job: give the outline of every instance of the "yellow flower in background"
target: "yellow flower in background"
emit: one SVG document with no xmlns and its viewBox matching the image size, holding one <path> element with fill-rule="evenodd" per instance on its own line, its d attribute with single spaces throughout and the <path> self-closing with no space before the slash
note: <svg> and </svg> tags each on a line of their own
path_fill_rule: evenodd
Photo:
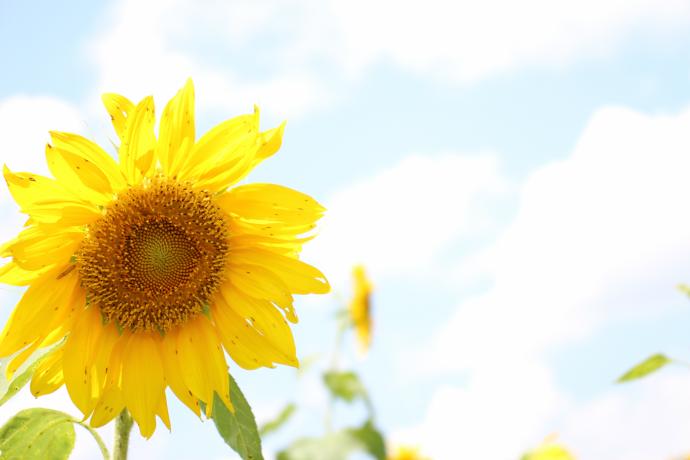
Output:
<svg viewBox="0 0 690 460">
<path fill-rule="evenodd" d="M 102 97 L 120 141 L 118 163 L 97 145 L 79 135 L 53 132 L 45 153 L 53 178 L 3 169 L 12 196 L 29 218 L 22 233 L 0 248 L 0 255 L 12 259 L 0 268 L 0 282 L 28 287 L 0 335 L 0 356 L 14 355 L 7 371 L 9 376 L 37 349 L 61 342 L 37 367 L 30 386 L 34 396 L 49 394 L 64 384 L 72 400 L 94 427 L 106 424 L 127 407 L 145 437 L 150 437 L 156 428 L 156 415 L 170 428 L 165 391 L 167 387 L 198 416 L 202 400 L 211 414 L 214 391 L 231 408 L 225 350 L 238 365 L 248 370 L 278 364 L 298 366 L 292 333 L 287 321 L 298 322 L 293 307 L 293 294 L 327 293 L 330 285 L 320 271 L 298 259 L 302 245 L 313 237 L 309 233 L 325 210 L 309 196 L 283 186 L 268 184 L 251 184 L 232 187 L 262 161 L 275 153 L 281 145 L 284 126 L 259 132 L 259 111 L 223 122 L 197 140 L 195 136 L 194 93 L 191 79 L 165 107 L 156 139 L 153 98 L 147 97 L 136 105 L 121 95 L 107 94 Z"/>
<path fill-rule="evenodd" d="M 522 460 L 575 460 L 575 457 L 563 446 L 555 442 L 556 437 L 552 435 L 547 438 L 541 446 L 534 450 L 522 456 Z"/>
<path fill-rule="evenodd" d="M 418 448 L 411 447 L 407 446 L 401 446 L 396 448 L 392 454 L 388 456 L 387 460 L 429 460 L 429 458 L 421 455 Z"/>
<path fill-rule="evenodd" d="M 371 294 L 373 286 L 367 277 L 363 266 L 359 265 L 353 268 L 354 290 L 353 296 L 349 306 L 350 317 L 356 331 L 360 347 L 364 351 L 369 348 L 371 341 L 372 326 L 371 305 Z"/>
</svg>

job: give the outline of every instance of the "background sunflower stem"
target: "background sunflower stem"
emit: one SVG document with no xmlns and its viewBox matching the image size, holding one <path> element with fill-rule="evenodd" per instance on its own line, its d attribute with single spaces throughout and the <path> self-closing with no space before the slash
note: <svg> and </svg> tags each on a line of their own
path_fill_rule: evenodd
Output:
<svg viewBox="0 0 690 460">
<path fill-rule="evenodd" d="M 334 371 L 337 370 L 343 340 L 345 333 L 348 328 L 348 323 L 339 325 L 336 333 L 334 346 L 331 358 L 330 370 Z"/>
<path fill-rule="evenodd" d="M 116 419 L 115 428 L 115 439 L 113 456 L 113 460 L 126 460 L 127 458 L 130 434 L 133 422 L 132 418 L 126 408 L 118 416 Z"/>
<path fill-rule="evenodd" d="M 98 445 L 104 460 L 110 460 L 110 454 L 103 440 L 100 435 L 96 431 L 96 430 L 91 427 L 87 424 L 77 420 L 74 420 L 74 424 L 75 423 L 83 427 L 90 432 L 93 437 L 96 441 Z"/>
<path fill-rule="evenodd" d="M 334 371 L 337 370 L 344 336 L 349 327 L 350 322 L 341 322 L 337 327 L 337 331 L 335 336 L 335 340 L 330 365 L 330 371 Z M 330 394 L 328 403 L 325 410 L 324 421 L 325 429 L 327 433 L 331 433 L 333 429 L 332 422 L 334 407 L 334 396 Z"/>
</svg>

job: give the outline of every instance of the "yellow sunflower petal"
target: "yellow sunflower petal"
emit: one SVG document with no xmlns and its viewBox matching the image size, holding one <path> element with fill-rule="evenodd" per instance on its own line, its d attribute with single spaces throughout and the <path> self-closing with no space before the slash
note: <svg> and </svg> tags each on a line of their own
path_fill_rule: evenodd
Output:
<svg viewBox="0 0 690 460">
<path fill-rule="evenodd" d="M 281 254 L 293 258 L 297 257 L 301 251 L 303 245 L 315 237 L 313 236 L 308 236 L 301 238 L 278 238 L 267 236 L 248 233 L 244 234 L 237 234 L 239 235 L 231 234 L 229 239 L 230 247 L 238 249 L 243 249 L 260 248 Z"/>
<path fill-rule="evenodd" d="M 124 137 L 126 132 L 127 122 L 129 115 L 133 112 L 135 105 L 130 100 L 123 96 L 112 93 L 107 93 L 102 95 L 102 100 L 110 116 L 115 130 L 121 141 L 124 141 Z"/>
<path fill-rule="evenodd" d="M 102 216 L 101 212 L 89 206 L 85 206 L 80 203 L 65 205 L 58 205 L 42 206 L 23 210 L 32 215 L 32 219 L 40 223 L 51 224 L 55 224 L 55 228 L 60 228 L 76 226 L 84 226 L 94 222 Z"/>
<path fill-rule="evenodd" d="M 10 380 L 19 367 L 40 348 L 44 349 L 63 339 L 66 335 L 71 325 L 69 319 L 76 305 L 84 305 L 84 295 L 80 292 L 75 292 L 73 296 L 64 302 L 61 300 L 56 301 L 56 306 L 52 307 L 53 312 L 47 322 L 45 330 L 49 331 L 40 337 L 28 347 L 23 350 L 11 360 L 6 370 L 6 379 Z"/>
<path fill-rule="evenodd" d="M 227 270 L 229 275 L 230 282 L 241 291 L 254 298 L 268 300 L 274 302 L 282 307 L 287 307 L 292 305 L 293 299 L 291 292 L 282 280 L 275 274 L 271 271 L 261 266 L 243 263 L 238 263 L 230 260 Z"/>
<path fill-rule="evenodd" d="M 15 308 L 0 335 L 0 356 L 8 356 L 20 350 L 26 346 L 44 338 L 50 332 L 53 321 L 46 321 L 46 319 L 58 315 L 58 319 L 64 317 L 72 306 L 71 301 L 78 286 L 78 278 L 74 276 L 67 276 L 60 280 L 47 280 L 34 284 L 28 288 Z"/>
<path fill-rule="evenodd" d="M 64 384 L 64 380 L 62 368 L 63 348 L 59 347 L 54 351 L 50 352 L 38 365 L 32 377 L 30 388 L 32 394 L 36 397 L 40 395 L 45 395 L 53 392 Z"/>
<path fill-rule="evenodd" d="M 63 371 L 67 390 L 73 402 L 82 412 L 86 418 L 93 410 L 102 393 L 110 351 L 118 338 L 118 334 L 113 325 L 103 326 L 100 311 L 93 305 L 81 311 L 64 346 Z"/>
<path fill-rule="evenodd" d="M 277 362 L 283 356 L 261 337 L 260 333 L 250 325 L 248 321 L 243 318 L 227 304 L 223 298 L 218 298 L 210 309 L 224 347 L 228 353 L 239 366 L 245 369 L 255 369 L 261 367 L 274 367 L 274 362 Z"/>
<path fill-rule="evenodd" d="M 234 340 L 235 335 L 249 336 L 250 343 L 254 344 L 254 352 L 248 355 L 245 350 L 230 342 L 232 349 L 226 348 L 233 358 L 238 357 L 240 361 L 258 364 L 254 359 L 256 354 L 261 355 L 260 365 L 267 365 L 272 367 L 273 362 L 297 367 L 298 363 L 293 335 L 285 319 L 275 306 L 268 301 L 254 299 L 243 294 L 227 282 L 221 289 L 221 293 L 225 303 L 217 306 L 213 311 L 213 316 L 222 334 L 225 338 L 224 343 Z M 226 312 L 225 306 L 229 307 L 233 312 Z M 241 355 L 246 355 L 248 359 L 242 359 Z M 243 344 L 248 340 L 241 340 Z M 250 326 L 253 331 L 246 327 Z"/>
<path fill-rule="evenodd" d="M 121 413 L 125 406 L 122 390 L 118 387 L 109 387 L 105 388 L 101 397 L 95 407 L 89 423 L 91 426 L 97 428 L 105 425 L 110 422 Z"/>
<path fill-rule="evenodd" d="M 77 312 L 81 311 L 86 304 L 86 293 L 82 287 L 77 283 L 74 287 L 72 295 L 64 298 L 68 301 L 53 306 L 50 321 L 46 321 L 49 325 L 48 329 L 48 333 L 42 341 L 41 347 L 49 346 L 61 340 L 68 335 L 77 316 Z M 71 278 L 78 279 L 78 274 L 75 270 L 68 270 L 63 272 L 60 279 L 67 279 Z M 74 268 L 74 265 L 69 266 Z"/>
<path fill-rule="evenodd" d="M 315 293 L 320 294 L 328 293 L 330 290 L 330 286 L 324 275 L 316 268 L 299 260 L 274 252 L 257 248 L 250 249 L 237 249 L 232 252 L 231 266 L 237 265 L 242 266 L 251 265 L 265 267 L 270 267 L 270 271 L 277 275 L 291 292 L 299 294 Z"/>
<path fill-rule="evenodd" d="M 183 179 L 194 179 L 195 187 L 208 190 L 212 192 L 220 192 L 235 184 L 242 179 L 261 161 L 276 152 L 281 145 L 284 127 L 284 123 L 277 128 L 263 132 L 259 132 L 259 110 L 255 107 L 255 114 L 235 118 L 219 125 L 203 136 L 193 148 L 179 175 Z"/>
<path fill-rule="evenodd" d="M 240 144 L 233 147 L 232 154 L 219 158 L 214 166 L 200 174 L 194 181 L 194 186 L 198 189 L 204 189 L 215 193 L 223 190 L 235 183 L 239 181 L 251 171 L 255 152 L 255 136 L 245 136 Z"/>
<path fill-rule="evenodd" d="M 128 343 L 129 334 L 124 334 L 116 342 L 113 347 L 108 360 L 108 365 L 106 369 L 106 382 L 102 394 L 95 407 L 89 423 L 94 427 L 99 427 L 108 423 L 121 413 L 125 406 L 124 398 L 122 390 L 122 368 L 123 352 Z"/>
<path fill-rule="evenodd" d="M 156 141 L 154 131 L 155 118 L 153 98 L 149 96 L 145 98 L 140 102 L 129 116 L 125 135 L 119 150 L 120 164 L 128 183 L 131 185 L 139 183 L 142 177 L 147 175 L 155 164 L 154 151 Z"/>
<path fill-rule="evenodd" d="M 170 431 L 171 425 L 168 410 L 167 400 L 165 392 L 163 392 L 162 396 L 159 402 L 158 409 L 157 407 L 156 413 L 160 419 Z"/>
<path fill-rule="evenodd" d="M 61 222 L 67 225 L 85 225 L 100 217 L 101 213 L 94 204 L 84 201 L 79 197 L 65 188 L 53 179 L 38 175 L 26 173 L 12 173 L 6 165 L 3 170 L 5 179 L 11 194 L 23 212 L 31 215 L 33 220 L 41 222 Z"/>
<path fill-rule="evenodd" d="M 173 168 L 186 156 L 186 150 L 195 142 L 194 97 L 193 81 L 189 79 L 183 88 L 169 102 L 163 112 L 160 123 L 159 138 L 157 146 L 157 157 L 160 162 L 162 172 L 167 175 L 175 175 L 177 171 Z"/>
<path fill-rule="evenodd" d="M 270 184 L 248 184 L 233 189 L 219 197 L 218 204 L 227 213 L 238 217 L 265 222 L 278 222 L 289 225 L 300 225 L 311 224 L 322 217 L 325 209 L 310 196 L 286 187 Z"/>
<path fill-rule="evenodd" d="M 260 134 L 259 147 L 255 156 L 254 166 L 265 159 L 271 156 L 279 150 L 282 144 L 282 140 L 286 123 L 284 120 L 279 127 L 268 130 Z"/>
<path fill-rule="evenodd" d="M 38 340 L 31 345 L 23 350 L 10 361 L 7 367 L 5 375 L 6 380 L 10 381 L 16 371 L 39 347 L 41 340 Z"/>
<path fill-rule="evenodd" d="M 356 331 L 361 350 L 365 351 L 370 347 L 372 336 L 372 325 L 373 321 L 371 311 L 371 294 L 373 290 L 373 285 L 367 276 L 363 266 L 358 265 L 353 268 L 354 288 L 354 292 L 351 300 L 349 306 L 350 317 Z"/>
<path fill-rule="evenodd" d="M 180 367 L 178 345 L 178 336 L 179 334 L 177 328 L 167 332 L 161 343 L 161 352 L 165 373 L 165 378 L 167 383 L 177 398 L 193 411 L 198 416 L 200 416 L 200 408 L 198 400 L 185 383 L 184 378 L 184 370 Z"/>
<path fill-rule="evenodd" d="M 56 156 L 60 156 L 83 184 L 91 189 L 100 193 L 109 198 L 112 193 L 116 193 L 126 187 L 126 182 L 114 159 L 98 145 L 83 137 L 75 134 L 51 131 L 51 137 L 53 150 Z M 56 173 L 51 169 L 56 178 L 60 179 Z"/>
<path fill-rule="evenodd" d="M 100 205 L 105 205 L 111 200 L 109 187 L 106 188 L 100 183 L 106 180 L 102 173 L 93 165 L 74 155 L 55 148 L 48 144 L 46 147 L 46 159 L 52 174 L 57 179 L 71 191 L 80 195 L 91 202 Z"/>
<path fill-rule="evenodd" d="M 253 139 L 258 132 L 258 119 L 255 114 L 238 116 L 219 124 L 203 135 L 190 151 L 187 158 L 176 158 L 177 167 L 173 169 L 172 173 L 184 181 L 198 176 L 203 172 L 217 165 L 220 159 L 224 159 L 223 164 L 231 164 L 239 159 L 237 147 L 248 139 Z"/>
<path fill-rule="evenodd" d="M 185 384 L 197 398 L 205 402 L 207 406 L 207 417 L 212 409 L 213 395 L 215 390 L 228 407 L 232 407 L 229 397 L 229 384 L 227 367 L 218 336 L 208 319 L 203 315 L 198 315 L 197 317 L 188 321 L 179 331 L 177 346 L 180 366 L 184 370 L 183 377 Z"/>
<path fill-rule="evenodd" d="M 299 225 L 288 225 L 278 222 L 264 222 L 244 219 L 240 216 L 233 216 L 229 223 L 229 228 L 232 235 L 241 235 L 246 234 L 288 240 L 295 240 L 303 238 L 313 238 L 313 231 L 316 227 L 316 223 L 303 224 Z"/>
<path fill-rule="evenodd" d="M 165 390 L 164 372 L 158 344 L 154 338 L 148 333 L 134 333 L 130 337 L 122 358 L 122 382 L 123 394 L 126 406 L 139 426 L 142 437 L 149 438 L 155 430 L 156 424 L 155 417 Z"/>
<path fill-rule="evenodd" d="M 12 256 L 16 264 L 21 268 L 32 271 L 41 270 L 49 266 L 68 263 L 78 248 L 84 236 L 84 232 L 79 229 L 71 228 L 61 231 L 46 232 L 39 227 L 30 227 L 22 232 L 18 238 L 7 246 L 6 256 Z"/>
<path fill-rule="evenodd" d="M 38 281 L 42 278 L 57 274 L 57 273 L 64 268 L 55 265 L 46 267 L 44 269 L 35 271 L 22 269 L 15 261 L 11 261 L 1 267 L 0 268 L 0 283 L 16 286 L 25 286 Z"/>
</svg>

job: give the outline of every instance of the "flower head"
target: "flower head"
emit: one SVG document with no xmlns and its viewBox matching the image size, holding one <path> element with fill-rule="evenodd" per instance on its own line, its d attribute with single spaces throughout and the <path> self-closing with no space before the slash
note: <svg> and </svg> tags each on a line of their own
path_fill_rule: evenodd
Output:
<svg viewBox="0 0 690 460">
<path fill-rule="evenodd" d="M 23 232 L 0 248 L 0 256 L 12 259 L 0 268 L 0 282 L 28 287 L 0 335 L 0 356 L 14 356 L 7 370 L 10 375 L 38 348 L 59 344 L 36 368 L 30 387 L 35 396 L 51 393 L 64 384 L 72 400 L 94 427 L 104 425 L 127 407 L 146 438 L 154 433 L 157 415 L 169 428 L 166 387 L 199 416 L 201 400 L 211 414 L 214 391 L 231 408 L 225 351 L 241 368 L 250 369 L 278 364 L 298 366 L 293 338 L 288 322 L 296 323 L 292 294 L 327 293 L 330 288 L 322 272 L 298 259 L 302 245 L 313 237 L 311 233 L 325 209 L 307 195 L 279 185 L 255 184 L 235 186 L 259 163 L 276 152 L 281 145 L 284 126 L 260 132 L 258 111 L 223 122 L 197 140 L 195 134 L 193 85 L 190 80 L 165 107 L 156 138 L 153 98 L 148 97 L 135 105 L 123 96 L 108 93 L 102 97 L 119 139 L 118 162 L 93 142 L 74 134 L 53 132 L 45 153 L 52 177 L 3 170 L 11 195 L 29 218 Z"/>
<path fill-rule="evenodd" d="M 406 446 L 398 446 L 390 456 L 388 456 L 388 460 L 430 460 L 421 454 L 418 448 L 414 447 Z"/>
<path fill-rule="evenodd" d="M 564 447 L 556 442 L 556 435 L 551 435 L 537 448 L 529 452 L 522 457 L 522 460 L 575 460 L 575 457 Z"/>
<path fill-rule="evenodd" d="M 366 351 L 369 347 L 371 343 L 372 320 L 371 311 L 371 294 L 373 289 L 373 285 L 367 277 L 364 267 L 360 265 L 354 267 L 352 272 L 354 281 L 354 293 L 349 305 L 350 318 L 356 331 L 361 350 Z"/>
</svg>

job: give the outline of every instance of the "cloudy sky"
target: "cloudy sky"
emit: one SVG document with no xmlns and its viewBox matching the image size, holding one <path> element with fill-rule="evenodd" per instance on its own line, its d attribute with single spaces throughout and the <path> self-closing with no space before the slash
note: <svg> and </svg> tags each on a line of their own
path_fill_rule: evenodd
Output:
<svg viewBox="0 0 690 460">
<path fill-rule="evenodd" d="M 355 263 L 365 263 L 375 284 L 375 340 L 369 355 L 362 359 L 349 336 L 343 366 L 358 369 L 372 394 L 379 423 L 392 444 L 417 444 L 434 459 L 514 459 L 553 432 L 583 460 L 662 460 L 690 452 L 690 371 L 677 365 L 639 383 L 617 386 L 611 382 L 628 367 L 655 351 L 690 360 L 690 301 L 674 288 L 690 278 L 690 2 L 679 0 L 488 1 L 222 0 L 25 2 L 0 0 L 0 161 L 15 170 L 47 171 L 42 153 L 49 129 L 78 132 L 107 146 L 114 135 L 99 100 L 102 92 L 120 92 L 135 100 L 153 93 L 159 109 L 191 75 L 196 85 L 199 132 L 260 104 L 265 128 L 288 119 L 283 150 L 253 173 L 252 180 L 284 184 L 311 193 L 329 209 L 319 238 L 305 251 L 305 259 L 324 269 L 336 292 L 332 297 L 299 299 L 300 324 L 294 329 L 301 358 L 327 353 L 333 343 L 333 313 L 350 291 L 349 268 Z M 318 366 L 301 378 L 291 369 L 244 370 L 230 366 L 261 421 L 275 415 L 288 400 L 302 407 L 283 432 L 264 441 L 268 457 L 299 435 L 320 434 L 326 395 L 319 384 Z M 201 423 L 179 404 L 172 405 L 173 433 L 160 428 L 150 442 L 134 439 L 132 459 L 197 458 L 200 445 L 211 459 L 235 458 L 208 423 Z M 27 405 L 58 407 L 76 414 L 64 392 L 36 401 L 26 393 L 0 409 L 0 422 Z M 5 241 L 21 222 L 5 188 L 0 191 L 0 237 Z M 0 286 L 0 319 L 3 323 L 21 292 Z M 95 443 L 80 432 L 74 459 L 87 459 L 99 455 Z M 363 407 L 336 407 L 340 425 L 363 420 Z"/>
</svg>

